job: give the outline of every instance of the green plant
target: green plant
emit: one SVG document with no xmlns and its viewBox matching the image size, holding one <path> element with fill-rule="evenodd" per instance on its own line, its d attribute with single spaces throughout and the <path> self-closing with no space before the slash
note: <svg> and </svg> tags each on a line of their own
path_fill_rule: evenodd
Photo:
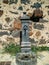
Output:
<svg viewBox="0 0 49 65">
<path fill-rule="evenodd" d="M 49 51 L 49 47 L 45 46 L 38 47 L 34 46 L 31 47 L 32 51 L 36 52 L 41 51 Z"/>
<path fill-rule="evenodd" d="M 19 52 L 20 52 L 20 46 L 18 45 L 16 45 L 12 43 L 10 44 L 8 44 L 8 45 L 4 47 L 4 51 L 7 53 L 9 53 L 13 55 L 14 55 Z"/>
<path fill-rule="evenodd" d="M 12 55 L 16 55 L 17 52 L 18 54 L 21 50 L 20 45 L 16 45 L 13 43 L 11 43 L 7 45 L 4 47 L 4 52 L 6 53 L 10 53 Z M 32 52 L 36 52 L 40 51 L 38 52 L 43 51 L 49 51 L 49 47 L 45 46 L 38 47 L 36 46 L 31 46 L 31 47 Z"/>
</svg>

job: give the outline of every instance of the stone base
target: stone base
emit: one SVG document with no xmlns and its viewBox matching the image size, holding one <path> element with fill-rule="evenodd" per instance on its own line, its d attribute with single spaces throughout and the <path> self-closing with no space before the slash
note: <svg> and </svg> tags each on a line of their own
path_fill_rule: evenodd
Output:
<svg viewBox="0 0 49 65">
<path fill-rule="evenodd" d="M 37 59 L 36 54 L 32 53 L 18 53 L 16 56 L 16 61 L 17 65 L 36 65 L 37 63 Z"/>
</svg>

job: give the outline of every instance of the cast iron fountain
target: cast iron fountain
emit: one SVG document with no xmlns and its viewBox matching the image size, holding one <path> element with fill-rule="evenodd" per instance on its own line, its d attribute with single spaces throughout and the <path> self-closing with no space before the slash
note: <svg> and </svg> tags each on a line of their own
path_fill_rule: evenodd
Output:
<svg viewBox="0 0 49 65">
<path fill-rule="evenodd" d="M 32 52 L 31 49 L 31 42 L 29 40 L 29 32 L 28 34 L 29 30 L 29 25 L 31 21 L 30 22 L 30 17 L 26 15 L 25 11 L 23 17 L 21 17 L 22 26 L 21 33 L 20 38 L 21 36 L 20 41 L 21 45 L 20 43 L 21 47 L 21 52 L 19 53 L 17 53 L 16 57 L 16 61 L 17 65 L 36 65 L 37 62 L 36 53 Z"/>
</svg>

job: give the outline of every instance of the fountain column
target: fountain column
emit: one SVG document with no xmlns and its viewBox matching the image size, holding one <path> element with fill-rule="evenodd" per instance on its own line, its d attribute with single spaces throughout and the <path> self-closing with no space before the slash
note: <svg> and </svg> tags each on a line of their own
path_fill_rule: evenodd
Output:
<svg viewBox="0 0 49 65">
<path fill-rule="evenodd" d="M 26 16 L 24 12 L 24 16 L 22 18 L 21 16 L 22 28 L 22 35 L 21 48 L 21 52 L 30 52 L 31 50 L 31 44 L 29 40 L 29 25 L 30 19 L 29 21 L 30 17 Z"/>
</svg>

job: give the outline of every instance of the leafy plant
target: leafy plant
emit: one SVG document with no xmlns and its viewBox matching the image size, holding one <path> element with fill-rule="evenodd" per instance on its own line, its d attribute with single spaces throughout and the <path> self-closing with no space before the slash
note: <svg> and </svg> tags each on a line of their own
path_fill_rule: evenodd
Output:
<svg viewBox="0 0 49 65">
<path fill-rule="evenodd" d="M 11 43 L 7 45 L 4 47 L 4 52 L 6 53 L 10 53 L 12 55 L 16 55 L 16 53 L 19 53 L 21 49 L 20 46 L 21 45 L 16 45 L 13 43 Z M 31 46 L 31 48 L 32 52 L 45 51 L 49 51 L 49 47 L 44 46 L 40 47 L 35 46 Z"/>
<path fill-rule="evenodd" d="M 14 53 L 14 55 L 19 52 L 20 52 L 20 46 L 18 45 L 16 45 L 12 43 L 10 44 L 8 44 L 8 45 L 4 47 L 4 51 L 7 53 L 9 53 L 13 55 Z"/>
<path fill-rule="evenodd" d="M 32 46 L 31 50 L 32 48 L 32 51 L 36 52 L 41 51 L 49 51 L 49 47 L 45 46 L 37 47 L 36 46 Z"/>
</svg>

